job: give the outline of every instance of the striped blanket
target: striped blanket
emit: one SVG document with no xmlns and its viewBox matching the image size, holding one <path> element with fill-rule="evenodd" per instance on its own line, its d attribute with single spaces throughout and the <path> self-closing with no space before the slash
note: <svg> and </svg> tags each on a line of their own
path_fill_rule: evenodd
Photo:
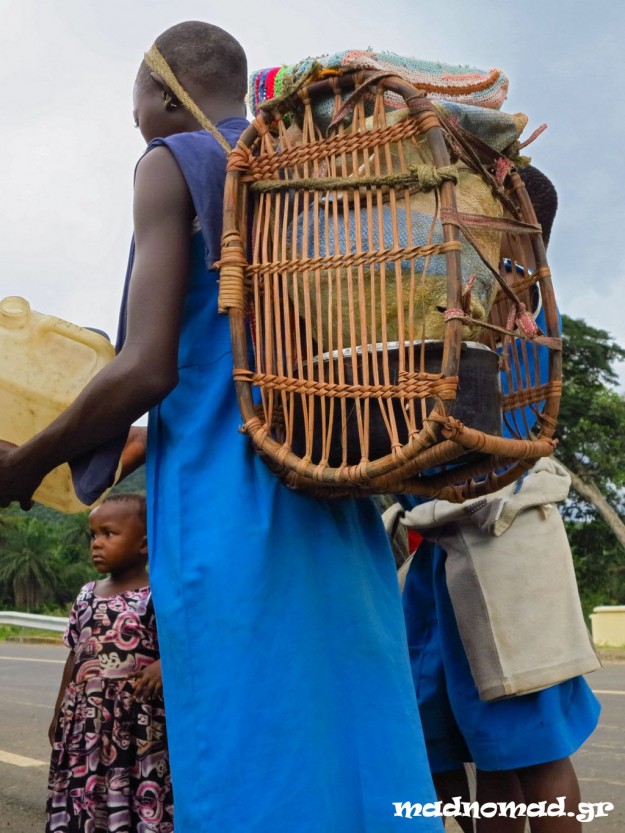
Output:
<svg viewBox="0 0 625 833">
<path fill-rule="evenodd" d="M 468 66 L 459 66 L 400 56 L 391 52 L 349 50 L 315 58 L 307 58 L 297 64 L 261 69 L 252 73 L 249 80 L 249 107 L 256 115 L 262 104 L 287 93 L 307 82 L 355 70 L 370 70 L 395 73 L 418 88 L 426 91 L 429 97 L 440 102 L 441 108 L 461 127 L 473 133 L 500 153 L 517 140 L 527 123 L 527 118 L 523 113 L 509 114 L 499 111 L 507 95 L 509 82 L 507 76 L 499 69 L 484 70 Z M 315 117 L 322 130 L 331 120 L 332 102 L 330 98 L 315 105 Z M 400 98 L 389 95 L 387 101 L 389 109 L 401 109 L 406 105 Z"/>
</svg>

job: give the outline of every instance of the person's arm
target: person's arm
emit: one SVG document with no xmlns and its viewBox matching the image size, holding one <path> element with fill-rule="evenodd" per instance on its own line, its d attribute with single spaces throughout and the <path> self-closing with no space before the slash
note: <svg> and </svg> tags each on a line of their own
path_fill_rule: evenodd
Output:
<svg viewBox="0 0 625 833">
<path fill-rule="evenodd" d="M 30 507 L 32 493 L 47 473 L 58 465 L 78 456 L 127 431 L 132 423 L 165 397 L 177 384 L 177 354 L 182 310 L 188 272 L 190 231 L 194 210 L 189 190 L 175 159 L 165 147 L 158 147 L 148 153 L 139 163 L 136 174 L 134 203 L 135 259 L 130 285 L 126 341 L 120 353 L 92 381 L 65 412 L 47 428 L 24 445 L 14 449 L 0 448 L 0 507 L 18 499 L 24 509 Z"/>
<path fill-rule="evenodd" d="M 133 426 L 130 430 L 127 440 L 121 454 L 121 469 L 118 480 L 122 480 L 146 462 L 147 430 L 144 426 Z"/>
<path fill-rule="evenodd" d="M 69 654 L 66 660 L 60 684 L 58 695 L 55 704 L 53 717 L 48 730 L 48 736 L 51 747 L 54 742 L 54 738 L 60 710 L 65 692 L 71 680 L 74 666 L 74 660 L 75 656 L 74 652 L 70 650 Z"/>
</svg>

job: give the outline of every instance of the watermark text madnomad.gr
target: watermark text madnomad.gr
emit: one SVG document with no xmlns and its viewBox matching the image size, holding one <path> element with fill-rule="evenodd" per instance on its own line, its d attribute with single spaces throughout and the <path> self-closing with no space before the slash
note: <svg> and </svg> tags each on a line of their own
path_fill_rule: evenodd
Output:
<svg viewBox="0 0 625 833">
<path fill-rule="evenodd" d="M 544 801 L 527 804 L 511 802 L 487 802 L 480 804 L 474 801 L 466 801 L 457 795 L 448 803 L 440 801 L 425 804 L 406 802 L 392 802 L 395 809 L 394 815 L 409 819 L 421 817 L 457 817 L 484 818 L 505 817 L 512 818 L 555 817 L 570 816 L 581 822 L 590 822 L 597 818 L 606 816 L 615 808 L 611 802 L 579 802 L 576 811 L 566 809 L 564 796 L 560 796 L 553 802 Z"/>
</svg>

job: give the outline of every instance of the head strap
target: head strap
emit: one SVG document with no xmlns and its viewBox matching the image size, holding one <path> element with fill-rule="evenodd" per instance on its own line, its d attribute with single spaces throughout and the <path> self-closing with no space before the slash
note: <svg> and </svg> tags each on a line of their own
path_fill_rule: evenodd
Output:
<svg viewBox="0 0 625 833">
<path fill-rule="evenodd" d="M 231 146 L 219 131 L 195 103 L 184 89 L 174 74 L 171 68 L 157 46 L 153 44 L 149 51 L 145 53 L 144 59 L 149 68 L 159 75 L 188 112 L 195 118 L 200 125 L 212 135 L 228 155 L 231 150 Z"/>
</svg>

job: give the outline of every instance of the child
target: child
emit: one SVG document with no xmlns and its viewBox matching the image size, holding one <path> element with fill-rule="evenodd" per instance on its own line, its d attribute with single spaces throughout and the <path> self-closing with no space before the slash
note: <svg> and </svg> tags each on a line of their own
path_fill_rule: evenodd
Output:
<svg viewBox="0 0 625 833">
<path fill-rule="evenodd" d="M 173 800 L 166 742 L 165 720 L 156 625 L 148 578 L 145 497 L 128 493 L 108 496 L 90 515 L 91 555 L 95 570 L 110 577 L 84 585 L 71 612 L 64 643 L 70 648 L 50 729 L 52 750 L 47 807 L 47 833 L 113 833 L 170 833 L 173 829 Z"/>
<path fill-rule="evenodd" d="M 149 145 L 136 170 L 134 208 L 135 239 L 120 330 L 119 354 L 50 427 L 21 447 L 0 453 L 0 504 L 17 498 L 25 507 L 46 471 L 68 459 L 84 474 L 77 487 L 91 501 L 108 485 L 106 477 L 97 482 L 97 450 L 110 451 L 118 434 L 126 437 L 133 421 L 150 409 L 147 445 L 148 534 L 150 545 L 150 579 L 158 622 L 178 833 L 220 830 L 235 833 L 383 833 L 405 827 L 404 816 L 395 816 L 394 802 L 428 803 L 435 800 L 411 679 L 403 619 L 392 554 L 378 512 L 369 500 L 321 500 L 289 490 L 272 474 L 238 430 L 240 418 L 233 381 L 228 318 L 217 315 L 217 286 L 226 152 L 245 128 L 246 58 L 234 37 L 210 24 L 187 21 L 163 32 L 140 66 L 134 92 L 136 124 Z M 441 831 L 441 819 L 421 815 L 410 823 L 416 831 Z"/>
<path fill-rule="evenodd" d="M 580 797 L 579 784 L 569 756 L 580 747 L 597 725 L 601 707 L 583 677 L 576 676 L 540 690 L 495 701 L 483 701 L 474 682 L 449 593 L 446 569 L 447 552 L 429 539 L 419 546 L 407 575 L 403 599 L 415 685 L 434 781 L 443 802 L 467 791 L 463 762 L 474 761 L 477 768 L 477 796 L 478 802 L 555 803 L 561 795 L 565 799 L 561 814 L 532 818 L 529 825 L 534 833 L 577 833 L 582 828 L 576 812 Z M 520 171 L 542 227 L 543 239 L 548 244 L 557 206 L 557 194 L 551 181 L 532 165 Z M 476 833 L 524 833 L 525 819 L 498 816 L 477 821 Z M 545 535 L 541 550 L 546 561 L 559 542 L 554 536 L 567 537 L 558 514 L 548 536 L 537 529 L 536 536 Z M 498 575 L 503 587 L 513 568 L 520 584 L 525 582 L 526 559 L 521 547 L 514 565 L 502 563 Z M 480 613 L 480 591 L 464 585 L 465 602 L 477 623 Z M 527 606 L 526 594 L 519 593 L 517 599 L 530 629 L 537 613 Z M 484 532 L 486 543 L 509 557 L 500 540 Z M 511 617 L 495 622 L 502 641 Z M 465 831 L 472 830 L 470 819 L 457 819 Z M 536 598 L 535 605 L 547 604 L 542 598 Z M 527 421 L 536 417 L 528 408 Z M 591 654 L 588 644 L 580 653 Z M 473 634 L 478 633 L 477 626 L 472 623 Z M 562 615 L 557 607 L 552 616 Z M 566 586 L 564 571 L 560 583 Z"/>
</svg>

